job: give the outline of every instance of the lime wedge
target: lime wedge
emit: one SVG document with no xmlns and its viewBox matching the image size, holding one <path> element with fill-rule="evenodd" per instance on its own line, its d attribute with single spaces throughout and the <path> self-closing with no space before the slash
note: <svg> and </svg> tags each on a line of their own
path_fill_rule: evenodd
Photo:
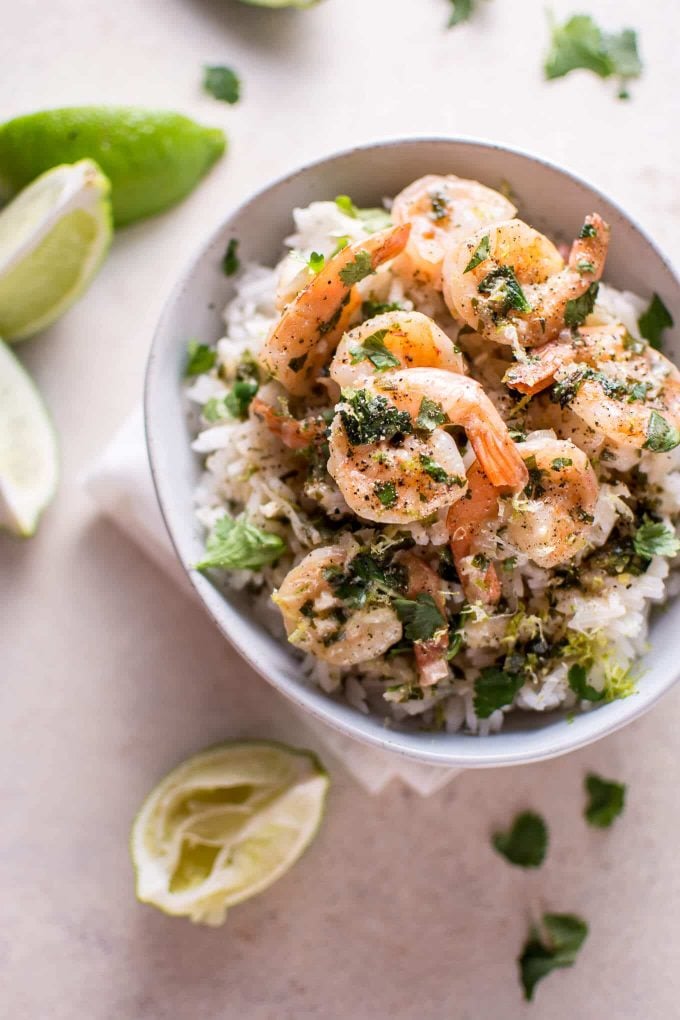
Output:
<svg viewBox="0 0 680 1020">
<path fill-rule="evenodd" d="M 108 248 L 112 234 L 108 181 L 93 161 L 83 160 L 74 164 L 55 167 L 39 177 L 0 212 L 0 335 L 9 341 L 19 340 L 32 335 L 51 323 L 74 301 L 94 276 Z"/>
<path fill-rule="evenodd" d="M 0 340 L 0 525 L 21 536 L 29 536 L 34 533 L 40 514 L 53 496 L 58 481 L 58 452 L 54 429 L 42 400 L 32 381 L 8 347 Z"/>
<path fill-rule="evenodd" d="M 131 854 L 136 873 L 137 898 L 172 915 L 189 917 L 192 921 L 212 925 L 223 924 L 228 908 L 264 890 L 289 869 L 312 841 L 321 821 L 328 784 L 327 775 L 313 754 L 273 743 L 252 741 L 220 745 L 195 755 L 168 774 L 148 796 L 134 822 L 131 835 Z"/>
<path fill-rule="evenodd" d="M 130 107 L 89 106 L 45 110 L 17 117 L 0 126 L 0 195 L 11 196 L 49 168 L 87 158 L 94 160 L 111 182 L 114 219 L 116 227 L 159 212 L 186 196 L 225 150 L 226 138 L 221 130 L 203 126 L 184 116 L 173 112 Z"/>
</svg>

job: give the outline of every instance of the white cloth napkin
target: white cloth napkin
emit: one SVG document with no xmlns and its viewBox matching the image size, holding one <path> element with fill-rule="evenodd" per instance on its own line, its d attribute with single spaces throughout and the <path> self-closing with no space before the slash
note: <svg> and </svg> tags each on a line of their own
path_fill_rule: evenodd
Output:
<svg viewBox="0 0 680 1020">
<path fill-rule="evenodd" d="M 146 452 L 142 411 L 140 406 L 125 422 L 95 463 L 84 475 L 82 481 L 101 513 L 108 517 L 146 552 L 165 573 L 192 598 L 196 596 L 175 556 L 157 503 Z M 440 788 L 461 770 L 421 764 L 396 754 L 365 745 L 305 716 L 303 725 L 315 734 L 320 744 L 339 760 L 367 791 L 377 794 L 391 779 L 398 778 L 421 795 L 428 795 Z M 233 685 L 236 699 L 239 681 L 236 675 L 225 676 L 223 683 Z M 276 692 L 267 690 L 266 694 L 276 700 Z"/>
</svg>

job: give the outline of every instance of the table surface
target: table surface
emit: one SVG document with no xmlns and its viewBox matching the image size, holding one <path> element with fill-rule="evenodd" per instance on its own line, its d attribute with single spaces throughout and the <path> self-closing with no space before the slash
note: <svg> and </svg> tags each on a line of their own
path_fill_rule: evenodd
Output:
<svg viewBox="0 0 680 1020">
<path fill-rule="evenodd" d="M 373 800 L 336 768 L 326 823 L 304 861 L 267 893 L 234 910 L 222 930 L 201 929 L 136 904 L 126 846 L 130 819 L 152 783 L 182 756 L 233 733 L 233 712 L 221 683 L 226 671 L 239 671 L 253 735 L 269 731 L 258 697 L 264 685 L 232 652 L 205 616 L 109 524 L 97 519 L 77 479 L 140 396 L 146 351 L 163 300 L 182 265 L 219 218 L 256 186 L 306 160 L 352 143 L 405 134 L 466 134 L 490 137 L 536 151 L 581 172 L 623 204 L 678 261 L 680 236 L 677 42 L 680 10 L 673 0 L 591 0 L 586 6 L 605 26 L 638 28 L 646 69 L 627 103 L 615 99 L 615 86 L 583 72 L 547 85 L 539 72 L 547 34 L 543 0 L 484 2 L 476 23 L 446 33 L 447 0 L 329 0 L 307 13 L 257 11 L 226 0 L 122 0 L 114 4 L 77 0 L 6 2 L 0 43 L 0 119 L 53 104 L 132 103 L 180 109 L 229 131 L 231 152 L 183 206 L 117 235 L 109 259 L 85 298 L 50 331 L 20 348 L 53 410 L 61 437 L 63 464 L 61 491 L 35 539 L 22 543 L 0 536 L 0 662 L 2 710 L 2 940 L 0 975 L 5 1005 L 13 1020 L 279 1018 L 470 1018 L 663 1018 L 678 1015 L 680 938 L 677 791 L 680 688 L 629 729 L 563 760 L 517 769 L 462 774 L 439 794 L 423 800 L 395 783 Z M 544 909 L 579 912 L 592 930 L 575 968 L 547 979 L 530 1008 L 521 1002 L 515 962 L 531 917 Z M 550 823 L 551 852 L 538 874 L 510 868 L 489 847 L 489 833 L 527 805 L 542 811 Z M 590 768 L 629 783 L 629 806 L 610 832 L 591 830 L 582 822 L 582 778 Z M 244 77 L 244 100 L 233 109 L 200 93 L 201 67 L 206 62 L 232 63 Z M 557 15 L 572 13 L 572 3 L 552 1 Z"/>
</svg>

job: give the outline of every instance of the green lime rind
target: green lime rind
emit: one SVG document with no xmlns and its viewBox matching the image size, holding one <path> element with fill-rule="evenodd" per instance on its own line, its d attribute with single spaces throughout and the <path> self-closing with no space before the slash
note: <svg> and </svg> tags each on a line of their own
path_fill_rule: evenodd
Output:
<svg viewBox="0 0 680 1020">
<path fill-rule="evenodd" d="M 188 194 L 225 150 L 226 139 L 222 130 L 205 127 L 178 113 L 126 107 L 71 107 L 44 111 L 15 118 L 0 127 L 0 194 L 10 197 L 47 169 L 62 163 L 72 163 L 84 158 L 94 159 L 111 182 L 114 222 L 118 227 L 155 214 L 175 204 Z"/>
<path fill-rule="evenodd" d="M 228 908 L 268 888 L 296 862 L 316 835 L 322 818 L 329 779 L 314 753 L 267 741 L 235 741 L 208 748 L 174 768 L 148 795 L 133 823 L 130 846 L 136 877 L 137 898 L 173 916 L 185 916 L 198 923 L 217 925 L 223 923 Z"/>
<path fill-rule="evenodd" d="M 30 337 L 57 319 L 80 295 L 96 274 L 109 248 L 113 232 L 108 180 L 92 160 L 82 160 L 75 164 L 54 167 L 34 181 L 0 212 L 0 334 L 10 343 Z"/>
<path fill-rule="evenodd" d="M 38 389 L 10 349 L 0 339 L 0 526 L 21 537 L 29 537 L 35 533 L 41 513 L 50 502 L 57 488 L 59 473 L 59 455 L 55 431 L 50 417 Z"/>
</svg>

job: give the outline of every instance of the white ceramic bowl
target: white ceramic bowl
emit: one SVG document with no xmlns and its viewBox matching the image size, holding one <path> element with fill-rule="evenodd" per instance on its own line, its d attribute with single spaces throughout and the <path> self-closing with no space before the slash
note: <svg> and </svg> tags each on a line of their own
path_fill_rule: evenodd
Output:
<svg viewBox="0 0 680 1020">
<path fill-rule="evenodd" d="M 300 707 L 339 730 L 370 743 L 431 763 L 474 768 L 524 763 L 559 755 L 594 741 L 638 717 L 672 686 L 680 673 L 680 601 L 675 601 L 655 622 L 638 694 L 577 716 L 570 724 L 562 713 L 511 713 L 501 733 L 484 738 L 463 734 L 428 734 L 387 729 L 381 719 L 364 715 L 301 681 L 299 664 L 290 647 L 274 640 L 259 624 L 245 600 L 235 595 L 226 597 L 190 566 L 200 560 L 204 536 L 194 517 L 192 494 L 202 466 L 192 451 L 182 376 L 188 337 L 212 342 L 222 334 L 221 311 L 232 295 L 233 285 L 220 268 L 227 241 L 238 237 L 240 258 L 274 265 L 282 253 L 282 239 L 290 233 L 292 208 L 347 193 L 361 206 L 375 205 L 425 173 L 454 173 L 496 187 L 507 180 L 518 199 L 519 215 L 552 236 L 568 240 L 575 237 L 585 214 L 596 210 L 612 225 L 612 245 L 605 275 L 609 283 L 647 296 L 656 290 L 680 322 L 680 285 L 662 254 L 621 209 L 587 183 L 543 160 L 504 147 L 467 140 L 413 139 L 359 147 L 318 161 L 271 184 L 223 220 L 194 257 L 169 298 L 156 332 L 148 364 L 145 407 L 148 448 L 159 502 L 177 554 L 205 606 L 224 634 L 256 670 Z M 680 353 L 680 330 L 667 334 L 667 349 L 677 360 Z"/>
</svg>

